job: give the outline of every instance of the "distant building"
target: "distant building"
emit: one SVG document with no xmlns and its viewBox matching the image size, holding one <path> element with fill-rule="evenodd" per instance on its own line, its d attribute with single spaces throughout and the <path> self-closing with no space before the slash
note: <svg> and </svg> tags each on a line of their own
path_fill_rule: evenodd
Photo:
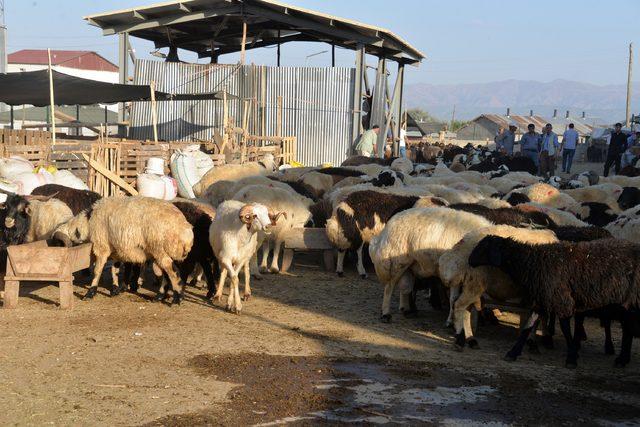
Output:
<svg viewBox="0 0 640 427">
<path fill-rule="evenodd" d="M 89 105 L 91 106 L 80 106 L 78 110 L 75 106 L 57 106 L 56 111 L 63 113 L 75 120 L 78 116 L 81 123 L 93 124 L 96 128 L 100 124 L 105 122 L 112 123 L 117 122 L 117 112 L 110 110 L 106 110 L 106 118 L 104 107 Z M 24 126 L 47 123 L 50 119 L 50 111 L 48 107 L 21 107 L 14 108 L 14 125 L 15 129 L 20 129 Z M 80 135 L 90 136 L 96 134 L 87 128 L 75 128 L 58 126 L 56 131 L 72 135 L 76 135 L 78 130 Z M 11 115 L 10 111 L 0 112 L 0 127 L 8 128 L 11 122 Z M 117 132 L 117 127 L 110 125 L 109 130 L 110 134 Z M 58 119 L 58 122 L 67 121 Z"/>
<path fill-rule="evenodd" d="M 117 66 L 100 55 L 95 52 L 91 51 L 51 50 L 51 58 L 52 68 L 63 73 L 79 77 L 113 83 L 117 83 L 119 74 Z M 25 49 L 12 53 L 8 55 L 8 59 L 7 72 L 34 71 L 40 70 L 48 68 L 48 54 L 47 50 Z"/>
<path fill-rule="evenodd" d="M 543 127 L 548 123 L 552 124 L 554 132 L 561 136 L 568 127 L 569 123 L 574 123 L 575 129 L 578 133 L 582 141 L 591 134 L 594 126 L 594 119 L 583 117 L 572 117 L 565 115 L 565 117 L 559 117 L 556 115 L 550 118 L 537 115 L 513 115 L 483 114 L 473 119 L 466 125 L 457 131 L 457 138 L 463 140 L 476 140 L 483 141 L 488 140 L 492 141 L 501 127 L 505 129 L 513 122 L 517 127 L 516 134 L 521 135 L 527 132 L 527 126 L 532 123 L 535 127 L 536 132 L 541 132 Z"/>
<path fill-rule="evenodd" d="M 418 120 L 411 112 L 407 112 L 407 135 L 410 140 L 418 142 L 424 138 L 435 135 L 436 139 L 439 134 L 444 128 L 446 124 L 438 121 L 424 121 Z"/>
</svg>

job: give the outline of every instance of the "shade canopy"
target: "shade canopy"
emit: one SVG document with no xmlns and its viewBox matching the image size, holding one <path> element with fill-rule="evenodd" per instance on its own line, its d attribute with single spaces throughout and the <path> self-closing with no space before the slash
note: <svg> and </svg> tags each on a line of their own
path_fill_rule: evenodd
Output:
<svg viewBox="0 0 640 427">
<path fill-rule="evenodd" d="M 151 99 L 151 91 L 149 86 L 108 83 L 69 75 L 52 70 L 53 77 L 54 97 L 56 105 L 77 105 L 108 104 L 133 101 L 147 101 Z M 0 102 L 10 105 L 26 105 L 43 106 L 50 105 L 49 77 L 48 70 L 40 70 L 38 71 L 0 74 Z M 155 90 L 155 96 L 157 101 L 176 100 L 201 100 L 224 99 L 224 91 L 194 94 L 172 94 Z M 227 94 L 227 99 L 236 99 L 235 95 Z"/>
<path fill-rule="evenodd" d="M 244 23 L 247 31 L 244 48 L 249 49 L 276 45 L 293 41 L 322 42 L 353 50 L 364 47 L 367 53 L 402 63 L 417 64 L 424 58 L 424 54 L 397 35 L 387 29 L 271 0 L 175 0 L 167 2 L 91 15 L 84 18 L 91 24 L 100 27 L 105 35 L 124 33 L 154 42 L 157 48 L 165 47 L 186 49 L 197 53 L 201 57 L 215 57 L 242 50 Z M 380 13 L 392 13 L 396 5 L 389 3 L 389 10 Z"/>
</svg>

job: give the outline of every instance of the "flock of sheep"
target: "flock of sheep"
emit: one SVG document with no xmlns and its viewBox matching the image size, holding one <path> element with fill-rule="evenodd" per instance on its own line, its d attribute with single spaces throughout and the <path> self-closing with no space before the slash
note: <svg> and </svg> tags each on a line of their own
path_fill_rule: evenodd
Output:
<svg viewBox="0 0 640 427">
<path fill-rule="evenodd" d="M 575 367 L 581 341 L 586 338 L 583 325 L 584 316 L 600 317 L 606 333 L 605 351 L 612 354 L 611 321 L 621 321 L 623 342 L 615 365 L 624 367 L 630 360 L 632 337 L 640 335 L 640 269 L 640 177 L 616 176 L 605 178 L 589 171 L 566 180 L 555 177 L 544 183 L 519 158 L 507 158 L 472 146 L 440 150 L 434 157 L 415 164 L 406 159 L 376 159 L 354 156 L 338 167 L 323 168 L 309 167 L 277 169 L 273 158 L 268 155 L 261 162 L 215 167 L 193 189 L 197 199 L 176 199 L 171 202 L 141 197 L 101 197 L 95 193 L 49 184 L 38 188 L 29 196 L 9 195 L 0 214 L 1 246 L 46 239 L 66 246 L 92 242 L 94 277 L 84 299 L 93 298 L 106 262 L 112 261 L 113 295 L 138 288 L 144 266 L 151 266 L 158 280 L 158 299 L 168 298 L 171 285 L 172 303 L 180 303 L 184 286 L 203 274 L 208 286 L 207 299 L 221 300 L 226 281 L 230 284 L 226 308 L 238 314 L 251 295 L 250 278 L 279 271 L 279 253 L 288 232 L 295 227 L 321 227 L 338 252 L 336 273 L 343 276 L 346 251 L 357 253 L 357 273 L 366 278 L 366 248 L 384 291 L 381 320 L 391 322 L 391 300 L 396 287 L 400 293 L 399 309 L 407 316 L 416 312 L 416 292 L 427 288 L 432 303 L 436 306 L 448 291 L 449 311 L 447 323 L 455 327 L 455 348 L 478 347 L 472 328 L 472 311 L 482 312 L 485 299 L 520 305 L 527 315 L 522 317 L 520 338 L 504 358 L 515 361 L 528 341 L 534 347 L 537 325 L 543 324 L 542 344 L 550 346 L 556 317 L 567 344 L 566 367 Z M 244 283 L 243 295 L 239 291 L 240 275 Z"/>
</svg>

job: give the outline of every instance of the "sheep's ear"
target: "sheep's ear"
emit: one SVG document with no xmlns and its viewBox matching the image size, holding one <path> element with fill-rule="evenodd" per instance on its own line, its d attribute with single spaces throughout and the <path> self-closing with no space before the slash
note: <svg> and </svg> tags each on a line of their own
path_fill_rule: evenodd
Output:
<svg viewBox="0 0 640 427">
<path fill-rule="evenodd" d="M 30 205 L 27 205 L 24 210 L 27 215 L 30 216 L 32 215 L 33 211 Z"/>
</svg>

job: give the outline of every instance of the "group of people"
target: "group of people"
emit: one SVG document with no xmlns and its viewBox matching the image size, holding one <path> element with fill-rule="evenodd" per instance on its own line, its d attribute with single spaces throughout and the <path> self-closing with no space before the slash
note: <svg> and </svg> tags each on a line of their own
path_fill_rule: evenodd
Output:
<svg viewBox="0 0 640 427">
<path fill-rule="evenodd" d="M 517 126 L 511 123 L 508 129 L 497 134 L 494 140 L 496 144 L 496 150 L 509 155 L 513 154 L 514 145 L 520 144 L 522 155 L 531 159 L 539 170 L 540 175 L 548 178 L 555 173 L 555 163 L 558 156 L 562 155 L 562 173 L 570 173 L 578 142 L 579 136 L 573 123 L 569 124 L 568 129 L 562 134 L 562 142 L 559 142 L 558 135 L 554 133 L 552 125 L 547 122 L 541 135 L 536 132 L 534 124 L 529 124 L 526 132 L 519 141 L 515 140 Z M 616 123 L 611 133 L 607 156 L 604 166 L 604 176 L 608 176 L 610 169 L 614 165 L 615 174 L 619 173 L 623 155 L 628 148 L 640 142 L 640 131 L 628 137 L 622 131 L 621 123 Z"/>
</svg>

